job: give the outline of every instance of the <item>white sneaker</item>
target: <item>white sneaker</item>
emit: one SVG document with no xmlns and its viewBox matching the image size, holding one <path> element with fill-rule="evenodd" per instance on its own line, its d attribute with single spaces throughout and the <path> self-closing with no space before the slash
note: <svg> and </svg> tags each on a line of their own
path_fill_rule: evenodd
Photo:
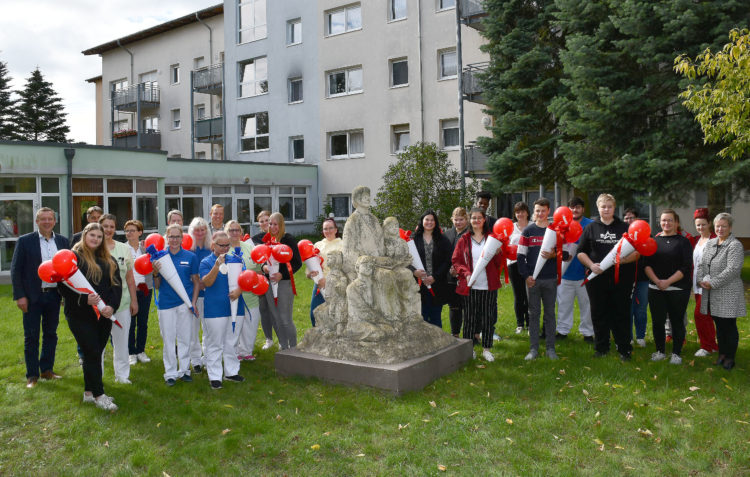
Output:
<svg viewBox="0 0 750 477">
<path fill-rule="evenodd" d="M 476 353 L 473 349 L 472 354 L 472 359 L 476 359 Z"/>
<path fill-rule="evenodd" d="M 699 357 L 705 357 L 710 355 L 711 353 L 708 351 L 702 348 L 696 352 L 694 356 Z"/>
<path fill-rule="evenodd" d="M 682 363 L 682 359 L 679 355 L 673 354 L 672 353 L 670 360 L 670 364 L 679 365 L 683 364 Z"/>
<path fill-rule="evenodd" d="M 132 384 L 132 383 L 128 378 L 124 378 L 116 377 L 115 380 L 116 383 L 125 384 Z"/>
<path fill-rule="evenodd" d="M 132 366 L 136 364 L 137 364 L 138 360 L 137 361 L 137 357 L 138 356 L 130 354 L 132 355 L 129 355 L 129 365 Z"/>
<path fill-rule="evenodd" d="M 523 327 L 520 326 L 516 328 L 515 333 L 516 334 L 521 334 L 523 331 Z"/>
<path fill-rule="evenodd" d="M 262 347 L 261 349 L 264 350 L 270 349 L 273 345 L 274 343 L 272 339 L 266 339 L 265 343 Z"/>
<path fill-rule="evenodd" d="M 95 403 L 95 399 L 93 395 L 94 394 L 88 394 L 85 392 L 84 391 L 83 398 L 83 402 L 86 403 Z"/>
<path fill-rule="evenodd" d="M 538 351 L 534 349 L 532 349 L 525 357 L 524 359 L 527 361 L 535 360 L 538 356 Z"/>
<path fill-rule="evenodd" d="M 482 354 L 485 360 L 489 362 L 494 362 L 495 359 L 491 352 L 489 350 L 485 349 Z"/>
<path fill-rule="evenodd" d="M 144 353 L 146 352 L 142 352 L 138 354 L 137 353 L 136 357 L 139 362 L 143 363 L 147 363 L 151 361 L 151 359 Z"/>
<path fill-rule="evenodd" d="M 661 361 L 665 359 L 666 357 L 666 355 L 665 354 L 658 351 L 657 351 L 653 353 L 651 357 L 651 361 Z"/>
<path fill-rule="evenodd" d="M 98 408 L 108 411 L 116 411 L 119 407 L 114 403 L 112 398 L 104 394 L 95 399 L 95 403 Z"/>
<path fill-rule="evenodd" d="M 644 348 L 646 347 L 646 340 L 642 338 L 643 339 L 636 339 L 636 343 L 639 347 Z"/>
<path fill-rule="evenodd" d="M 493 334 L 493 340 L 496 341 L 501 341 L 502 339 L 499 335 L 495 334 Z"/>
</svg>

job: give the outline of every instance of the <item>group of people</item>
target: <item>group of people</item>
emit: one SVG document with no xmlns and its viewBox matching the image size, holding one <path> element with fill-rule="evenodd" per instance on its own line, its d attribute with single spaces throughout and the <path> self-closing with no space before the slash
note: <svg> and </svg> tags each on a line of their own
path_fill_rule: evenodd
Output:
<svg viewBox="0 0 750 477">
<path fill-rule="evenodd" d="M 151 361 L 145 352 L 150 304 L 154 294 L 163 346 L 164 379 L 167 386 L 192 381 L 192 374 L 206 371 L 211 389 L 221 389 L 223 381 L 241 382 L 240 361 L 252 361 L 259 322 L 265 338 L 262 349 L 272 348 L 274 331 L 281 350 L 297 345 L 297 332 L 292 315 L 295 292 L 294 273 L 303 265 L 295 238 L 285 231 L 284 215 L 263 210 L 256 216 L 260 232 L 247 240 L 237 220 L 224 221 L 222 205 L 215 204 L 209 221 L 195 216 L 187 226 L 190 248 L 183 248 L 183 214 L 177 210 L 169 211 L 165 233 L 166 251 L 189 298 L 189 305 L 161 274 L 160 261 L 153 260 L 153 273 L 141 274 L 134 268 L 135 259 L 145 253 L 142 222 L 130 219 L 124 223 L 125 243 L 115 240 L 117 218 L 95 206 L 86 211 L 87 226 L 70 240 L 54 232 L 55 212 L 45 206 L 36 212 L 37 230 L 18 239 L 11 268 L 14 299 L 23 316 L 27 387 L 33 388 L 40 379 L 60 379 L 54 368 L 61 297 L 65 299 L 64 314 L 77 343 L 84 376 L 84 400 L 107 410 L 117 409 L 114 399 L 103 392 L 103 352 L 111 337 L 115 382 L 130 384 L 130 366 Z M 634 343 L 645 348 L 646 306 L 650 307 L 655 348 L 652 361 L 667 359 L 666 344 L 671 341 L 670 363 L 680 364 L 686 329 L 686 311 L 691 292 L 695 298 L 694 317 L 701 347 L 695 356 L 707 356 L 718 351 L 717 364 L 732 370 L 739 339 L 736 320 L 746 314 L 743 285 L 740 276 L 744 254 L 742 244 L 732 234 L 733 217 L 721 212 L 710 222 L 707 209 L 695 210 L 696 237 L 683 231 L 678 214 L 672 208 L 661 211 L 656 253 L 644 258 L 636 252 L 622 258 L 617 266 L 602 270 L 600 264 L 637 217 L 635 210 L 626 208 L 624 221 L 615 216 L 615 197 L 604 193 L 597 198 L 598 218 L 584 218 L 584 200 L 574 196 L 567 204 L 584 231 L 577 243 L 563 246 L 562 259 L 569 263 L 562 277 L 557 277 L 556 251 L 541 250 L 552 204 L 545 197 L 533 202 L 533 213 L 523 201 L 514 205 L 515 226 L 507 244 L 517 245 L 517 257 L 506 256 L 501 247 L 469 284 L 496 219 L 487 214 L 491 195 L 480 192 L 472 209 L 457 207 L 451 215 L 452 227 L 442 230 L 436 211 L 425 210 L 411 237 L 424 268 L 411 270 L 420 287 L 421 313 L 426 322 L 442 328 L 441 313 L 448 304 L 451 333 L 481 345 L 483 359 L 494 361 L 492 350 L 498 316 L 497 300 L 503 271 L 513 287 L 517 335 L 528 329 L 530 348 L 525 360 L 536 360 L 543 339 L 548 359 L 557 359 L 555 341 L 565 339 L 573 327 L 574 300 L 578 300 L 581 336 L 594 344 L 595 358 L 608 354 L 612 336 L 622 361 L 630 360 Z M 307 277 L 316 280 L 309 307 L 312 326 L 316 325 L 314 309 L 324 302 L 328 254 L 342 251 L 343 244 L 338 224 L 330 217 L 322 222 L 323 239 L 314 244 L 323 260 L 322 272 L 307 270 Z M 71 247 L 79 269 L 94 289 L 83 292 L 65 284 L 42 282 L 37 274 L 38 265 Z M 242 262 L 245 268 L 266 276 L 271 285 L 262 297 L 229 286 L 226 261 Z M 250 258 L 255 245 L 286 244 L 293 252 L 289 264 L 257 263 Z M 538 256 L 548 259 L 534 279 L 533 273 Z M 237 300 L 237 318 L 232 319 L 231 302 Z M 599 276 L 587 282 L 586 269 Z"/>
</svg>

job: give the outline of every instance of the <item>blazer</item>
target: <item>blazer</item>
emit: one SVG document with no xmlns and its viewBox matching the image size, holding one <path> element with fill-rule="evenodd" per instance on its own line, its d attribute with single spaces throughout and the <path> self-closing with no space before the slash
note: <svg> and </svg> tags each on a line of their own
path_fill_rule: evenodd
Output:
<svg viewBox="0 0 750 477">
<path fill-rule="evenodd" d="M 38 275 L 38 268 L 42 262 L 41 249 L 39 243 L 39 233 L 36 231 L 20 236 L 17 242 L 12 259 L 11 266 L 11 272 L 13 295 L 13 301 L 26 297 L 31 305 L 39 301 L 41 297 L 42 282 Z M 61 235 L 55 233 L 54 238 L 58 250 L 66 249 L 70 248 L 68 239 Z"/>
<path fill-rule="evenodd" d="M 441 234 L 438 236 L 433 234 L 433 248 L 432 259 L 433 271 L 432 275 L 435 281 L 432 285 L 432 290 L 435 295 L 433 299 L 433 304 L 440 305 L 447 303 L 448 297 L 448 286 L 447 281 L 448 271 L 451 265 L 451 260 L 453 249 L 449 240 L 445 235 Z M 425 249 L 423 236 L 421 234 L 412 236 L 414 242 L 423 264 L 425 264 Z M 419 289 L 424 300 L 429 293 L 428 289 L 423 282 Z"/>
<path fill-rule="evenodd" d="M 744 251 L 741 242 L 731 234 L 723 244 L 718 245 L 718 238 L 711 239 L 706 243 L 701 261 L 696 270 L 696 281 L 701 282 L 708 274 L 711 290 L 702 289 L 701 313 L 723 318 L 738 318 L 746 315 L 746 305 L 744 295 L 744 289 L 741 277 L 741 272 L 744 259 Z"/>
</svg>

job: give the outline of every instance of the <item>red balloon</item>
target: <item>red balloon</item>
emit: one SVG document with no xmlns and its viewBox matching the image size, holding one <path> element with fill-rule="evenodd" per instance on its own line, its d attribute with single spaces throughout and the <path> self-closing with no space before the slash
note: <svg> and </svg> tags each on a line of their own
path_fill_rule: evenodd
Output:
<svg viewBox="0 0 750 477">
<path fill-rule="evenodd" d="M 192 248 L 193 242 L 192 236 L 189 234 L 183 234 L 182 244 L 182 248 L 186 250 L 190 250 Z"/>
<path fill-rule="evenodd" d="M 48 283 L 56 283 L 62 280 L 64 278 L 55 271 L 52 260 L 48 260 L 41 263 L 38 269 L 38 274 L 41 280 Z"/>
<path fill-rule="evenodd" d="M 153 272 L 153 266 L 151 262 L 149 254 L 143 254 L 137 258 L 134 262 L 134 267 L 135 271 L 142 275 L 146 275 Z"/>
<path fill-rule="evenodd" d="M 292 249 L 287 245 L 283 244 L 279 244 L 273 247 L 272 252 L 273 257 L 280 263 L 289 263 L 293 257 L 293 253 Z"/>
<path fill-rule="evenodd" d="M 628 229 L 628 234 L 633 242 L 636 244 L 645 244 L 650 237 L 651 231 L 649 224 L 643 220 L 636 220 L 632 223 L 631 223 Z"/>
<path fill-rule="evenodd" d="M 238 280 L 238 285 L 244 292 L 248 292 L 252 291 L 252 288 L 257 284 L 258 280 L 258 274 L 251 270 L 246 270 L 239 275 Z"/>
<path fill-rule="evenodd" d="M 570 208 L 566 206 L 562 206 L 557 208 L 553 215 L 553 221 L 558 229 L 563 231 L 570 227 L 571 223 L 574 222 L 572 212 Z"/>
<path fill-rule="evenodd" d="M 56 273 L 62 277 L 68 277 L 77 271 L 77 256 L 70 250 L 64 249 L 58 251 L 53 257 L 51 262 Z"/>
<path fill-rule="evenodd" d="M 510 260 L 517 260 L 517 253 L 518 245 L 516 244 L 509 244 L 505 245 L 504 243 L 503 250 L 504 257 Z"/>
<path fill-rule="evenodd" d="M 151 245 L 154 245 L 157 250 L 160 251 L 164 249 L 165 245 L 165 238 L 157 233 L 152 233 L 145 239 L 144 243 L 144 247 L 147 248 Z"/>
<path fill-rule="evenodd" d="M 267 261 L 271 255 L 271 249 L 267 245 L 263 244 L 262 245 L 258 245 L 254 247 L 251 253 L 251 259 L 256 263 L 263 263 Z"/>
<path fill-rule="evenodd" d="M 259 296 L 265 295 L 270 285 L 267 279 L 264 275 L 257 275 L 258 279 L 257 283 L 252 287 L 251 292 L 256 295 Z"/>
<path fill-rule="evenodd" d="M 654 238 L 649 237 L 644 243 L 640 244 L 636 244 L 636 248 L 639 253 L 644 256 L 650 256 L 654 254 L 657 250 L 658 246 Z"/>
<path fill-rule="evenodd" d="M 583 229 L 579 222 L 574 220 L 570 225 L 565 233 L 565 241 L 568 243 L 573 243 L 577 241 L 580 237 L 583 231 Z"/>
<path fill-rule="evenodd" d="M 315 255 L 315 248 L 313 244 L 310 240 L 305 239 L 298 241 L 298 248 L 301 256 L 301 260 L 304 261 L 310 258 Z"/>
<path fill-rule="evenodd" d="M 498 240 L 503 241 L 508 240 L 513 233 L 514 229 L 514 225 L 511 219 L 503 217 L 496 220 L 493 227 L 493 232 L 497 235 Z"/>
</svg>

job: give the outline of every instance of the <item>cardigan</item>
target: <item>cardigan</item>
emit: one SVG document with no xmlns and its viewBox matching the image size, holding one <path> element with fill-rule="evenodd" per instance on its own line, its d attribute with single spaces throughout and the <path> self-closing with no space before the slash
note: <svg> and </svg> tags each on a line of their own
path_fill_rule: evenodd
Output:
<svg viewBox="0 0 750 477">
<path fill-rule="evenodd" d="M 722 318 L 734 318 L 746 316 L 746 305 L 741 274 L 744 258 L 744 251 L 741 242 L 731 234 L 723 244 L 718 245 L 718 238 L 711 239 L 706 244 L 701 261 L 696 270 L 697 281 L 703 281 L 708 276 L 711 290 L 703 289 L 703 297 L 701 303 L 701 313 Z"/>
<path fill-rule="evenodd" d="M 468 279 L 466 275 L 470 276 L 473 271 L 473 261 L 471 253 L 471 247 L 472 233 L 466 233 L 459 238 L 454 250 L 452 258 L 452 263 L 454 268 L 458 274 L 458 284 L 456 288 L 456 294 L 464 296 L 468 296 L 470 291 L 468 284 Z M 500 276 L 500 268 L 505 258 L 501 248 L 486 266 L 485 271 L 488 281 L 488 288 L 491 292 L 501 287 Z"/>
</svg>

